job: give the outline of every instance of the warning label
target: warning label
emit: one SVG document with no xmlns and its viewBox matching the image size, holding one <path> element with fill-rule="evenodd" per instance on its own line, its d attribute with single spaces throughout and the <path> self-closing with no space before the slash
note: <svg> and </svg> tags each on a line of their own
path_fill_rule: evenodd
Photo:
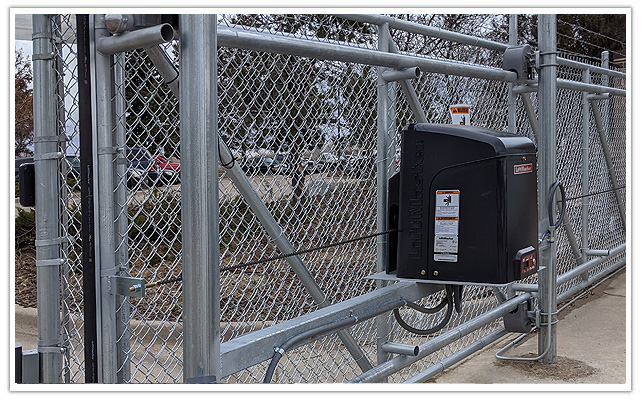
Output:
<svg viewBox="0 0 641 400">
<path fill-rule="evenodd" d="M 460 190 L 436 190 L 435 215 L 435 235 L 458 235 L 459 209 Z"/>
<path fill-rule="evenodd" d="M 460 190 L 436 190 L 435 210 L 434 249 L 434 260 L 444 262 L 457 262 L 458 244 L 459 217 L 460 203 Z"/>
</svg>

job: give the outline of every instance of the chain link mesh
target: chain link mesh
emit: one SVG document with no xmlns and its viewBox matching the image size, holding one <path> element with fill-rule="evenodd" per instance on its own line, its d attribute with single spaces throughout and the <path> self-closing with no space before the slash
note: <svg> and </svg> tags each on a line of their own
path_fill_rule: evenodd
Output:
<svg viewBox="0 0 641 400">
<path fill-rule="evenodd" d="M 248 179 L 296 249 L 303 250 L 372 233 L 376 231 L 376 67 L 224 47 L 219 47 L 219 132 Z M 123 149 L 114 157 L 116 249 L 122 275 L 144 278 L 147 282 L 177 278 L 181 275 L 180 143 L 178 102 L 143 51 L 134 51 L 113 58 L 116 147 Z M 79 182 L 73 171 L 79 159 L 76 52 L 73 15 L 54 19 L 56 36 L 65 38 L 58 44 L 60 128 L 70 138 L 61 144 L 69 156 L 60 163 L 62 228 L 69 241 L 62 250 L 67 261 L 62 272 L 63 329 L 66 349 L 64 374 L 68 382 L 81 382 L 84 375 Z M 118 371 L 121 382 L 182 382 L 182 285 L 179 281 L 148 290 L 142 299 L 121 297 L 116 311 L 123 322 L 118 341 Z M 221 338 L 224 342 L 319 309 L 284 259 L 221 272 Z M 430 123 L 450 123 L 448 107 L 453 104 L 470 104 L 472 125 L 507 131 L 507 83 L 424 72 L 413 84 Z M 625 228 L 620 215 L 592 114 L 590 118 L 589 193 L 608 192 L 567 202 L 569 229 L 582 247 L 609 249 L 625 242 Z M 367 49 L 377 49 L 377 27 L 329 15 L 221 15 L 220 25 Z M 376 271 L 376 238 L 304 254 L 300 256 L 332 304 L 375 290 L 375 282 L 364 278 Z M 221 268 L 281 254 L 228 176 L 227 166 L 219 167 L 220 227 Z M 274 375 L 274 382 L 343 382 L 358 376 L 361 371 L 336 335 L 330 335 L 286 353 Z M 558 90 L 557 169 L 569 197 L 581 196 L 582 95 L 576 91 Z M 501 68 L 501 52 L 443 41 L 393 29 L 391 33 L 401 53 Z M 619 187 L 626 184 L 625 97 L 598 101 Z M 505 37 L 505 16 L 472 16 L 410 15 L 401 18 L 495 40 Z M 500 318 L 391 376 L 389 382 L 401 382 L 502 327 Z M 490 287 L 468 286 L 463 295 L 463 313 L 455 313 L 441 334 L 501 304 Z M 390 155 L 398 148 L 400 130 L 414 118 L 399 86 L 390 84 Z M 377 343 L 376 323 L 370 319 L 349 329 L 371 362 L 376 361 Z M 558 272 L 566 272 L 577 266 L 565 232 L 560 229 L 558 247 Z M 384 315 L 390 328 L 388 340 L 417 345 L 426 341 L 400 328 L 390 313 Z M 429 328 L 441 320 L 443 312 L 427 316 L 403 307 L 399 313 L 410 325 Z M 267 366 L 267 361 L 224 378 L 224 382 L 261 382 Z M 517 96 L 517 132 L 536 141 L 521 95 Z M 588 243 L 581 243 L 581 206 L 585 200 L 589 208 Z M 561 66 L 558 77 L 581 81 L 581 71 Z M 424 307 L 434 307 L 443 294 L 434 294 L 420 301 Z M 178 45 L 174 42 L 163 49 L 177 65 Z M 558 288 L 560 294 L 579 283 L 576 279 Z M 626 87 L 622 79 L 610 79 L 613 87 Z M 623 257 L 625 253 L 590 273 L 594 274 Z M 533 105 L 537 109 L 536 94 L 527 94 Z M 536 283 L 536 275 L 523 282 Z"/>
</svg>

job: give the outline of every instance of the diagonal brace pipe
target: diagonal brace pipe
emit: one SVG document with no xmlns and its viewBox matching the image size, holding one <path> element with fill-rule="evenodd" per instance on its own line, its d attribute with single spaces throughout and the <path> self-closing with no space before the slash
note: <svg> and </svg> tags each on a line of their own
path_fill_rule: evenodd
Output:
<svg viewBox="0 0 641 400">
<path fill-rule="evenodd" d="M 618 189 L 619 187 L 615 172 L 610 149 L 606 138 L 599 108 L 596 100 L 590 100 L 590 104 L 594 115 L 600 141 L 603 149 L 604 155 L 612 185 L 614 190 L 620 215 L 625 230 L 626 222 L 626 217 L 623 200 L 621 194 Z"/>
<path fill-rule="evenodd" d="M 286 236 L 283 231 L 256 192 L 245 174 L 234 160 L 233 156 L 223 139 L 219 136 L 220 148 L 220 164 L 228 166 L 226 169 L 230 178 L 263 226 L 266 231 L 282 254 L 296 253 L 296 250 Z M 325 294 L 310 273 L 306 266 L 297 254 L 286 258 L 286 260 L 294 271 L 301 282 L 310 294 L 314 302 L 321 308 L 327 307 L 330 303 Z M 179 85 L 179 78 L 175 69 L 162 49 L 157 46 L 146 50 L 164 80 L 172 83 L 169 87 L 176 96 Z M 347 349 L 356 361 L 362 371 L 368 371 L 372 366 L 360 347 L 348 330 L 340 330 L 338 335 Z"/>
</svg>

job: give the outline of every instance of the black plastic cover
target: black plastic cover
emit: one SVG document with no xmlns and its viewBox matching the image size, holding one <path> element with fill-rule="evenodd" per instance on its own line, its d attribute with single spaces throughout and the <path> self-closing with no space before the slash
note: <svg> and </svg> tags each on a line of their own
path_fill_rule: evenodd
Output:
<svg viewBox="0 0 641 400">
<path fill-rule="evenodd" d="M 31 207 L 35 206 L 35 170 L 34 163 L 26 163 L 19 166 L 19 198 L 20 204 L 24 207 Z"/>
<path fill-rule="evenodd" d="M 457 125 L 411 124 L 404 129 L 402 135 L 400 172 L 390 179 L 389 211 L 391 228 L 398 226 L 397 238 L 390 237 L 388 273 L 395 273 L 397 277 L 429 280 L 502 284 L 520 279 L 534 272 L 523 275 L 514 262 L 517 251 L 531 246 L 537 248 L 537 201 L 536 150 L 533 143 L 525 137 L 487 129 Z"/>
</svg>

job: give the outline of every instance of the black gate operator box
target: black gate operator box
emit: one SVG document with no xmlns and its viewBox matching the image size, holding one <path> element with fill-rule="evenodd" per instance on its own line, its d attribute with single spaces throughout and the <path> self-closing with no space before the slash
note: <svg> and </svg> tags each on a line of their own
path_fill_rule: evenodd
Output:
<svg viewBox="0 0 641 400">
<path fill-rule="evenodd" d="M 400 171 L 389 179 L 389 228 L 398 230 L 390 234 L 388 252 L 389 256 L 387 273 L 402 278 L 455 282 L 504 284 L 532 275 L 536 271 L 537 229 L 537 195 L 536 150 L 532 141 L 522 136 L 481 128 L 458 125 L 411 124 L 402 131 Z"/>
</svg>

